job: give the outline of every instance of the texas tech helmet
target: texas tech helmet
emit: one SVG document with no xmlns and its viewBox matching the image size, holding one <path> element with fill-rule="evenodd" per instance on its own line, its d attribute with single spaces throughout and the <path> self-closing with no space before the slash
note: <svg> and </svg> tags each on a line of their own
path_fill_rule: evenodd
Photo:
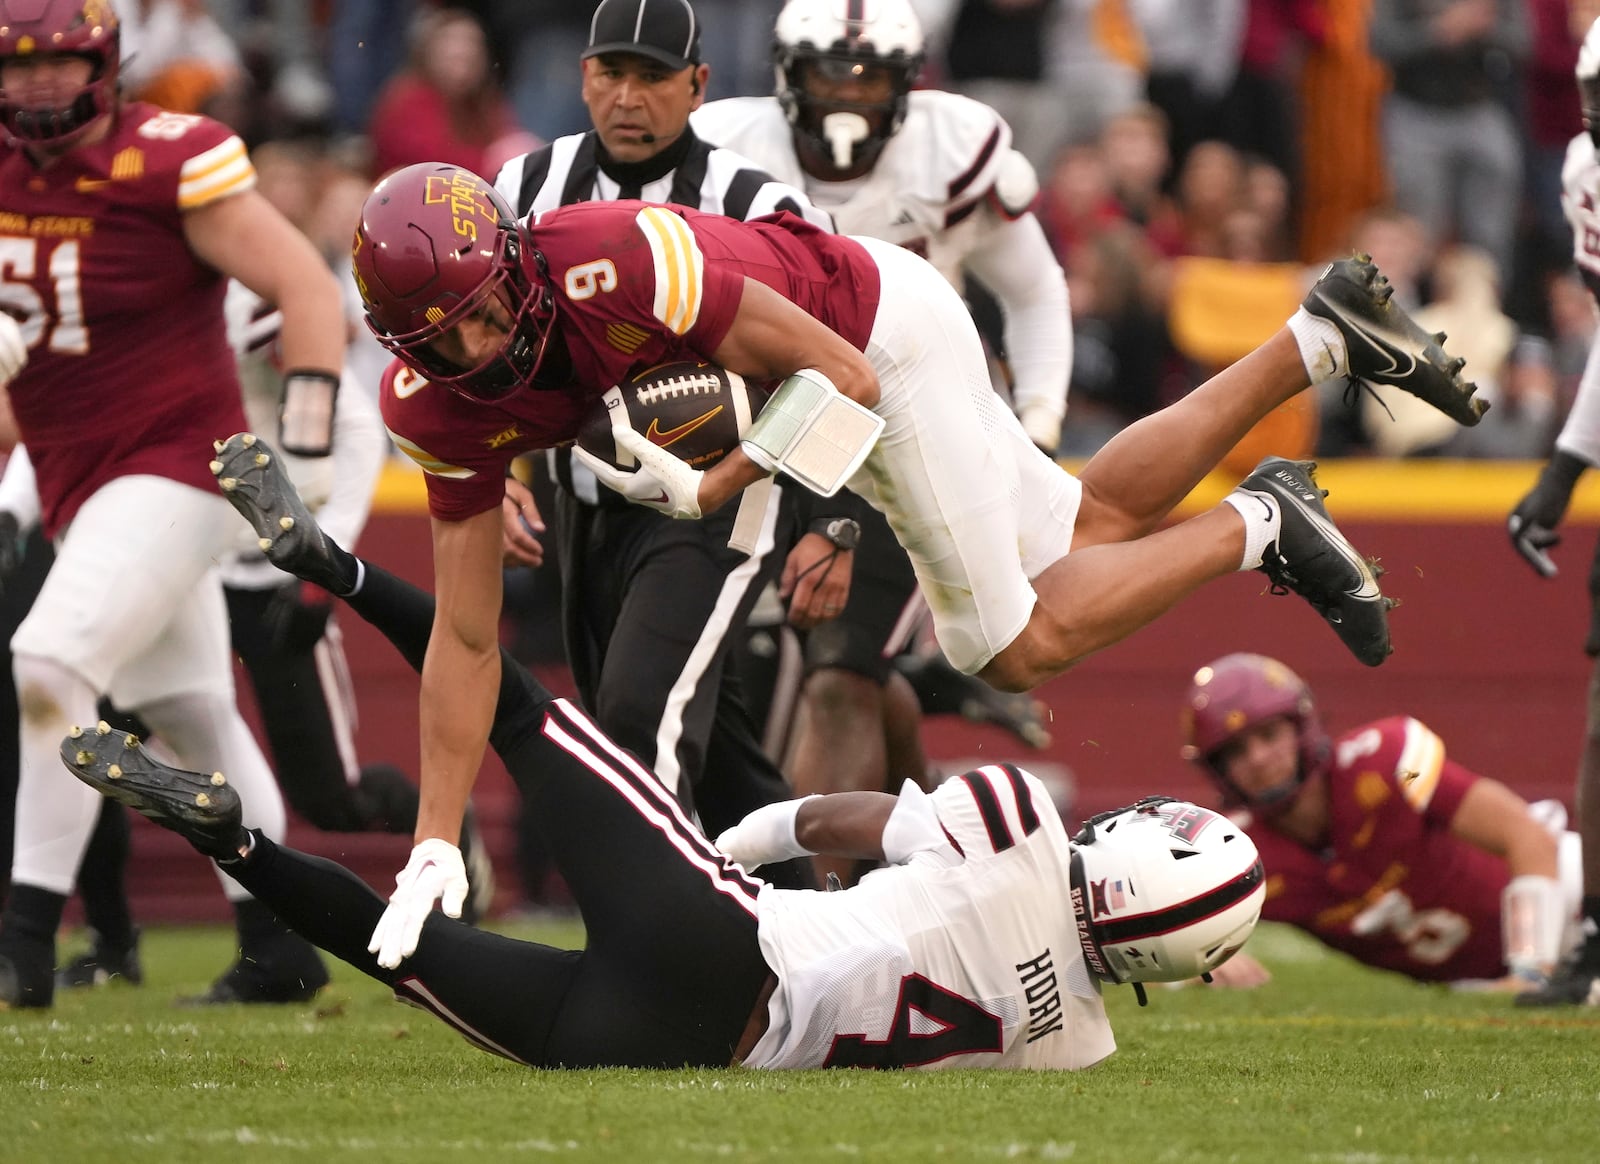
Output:
<svg viewBox="0 0 1600 1164">
<path fill-rule="evenodd" d="M 120 58 L 120 26 L 109 0 L 0 0 L 0 62 L 50 54 L 81 56 L 94 66 L 89 80 L 65 105 L 44 108 L 21 105 L 12 95 L 0 88 L 0 121 L 13 136 L 26 141 L 66 145 L 81 137 L 98 118 L 112 111 L 118 99 L 118 77 Z"/>
<path fill-rule="evenodd" d="M 523 235 L 512 211 L 488 182 L 467 170 L 444 163 L 420 163 L 396 171 L 374 187 L 364 203 L 352 247 L 352 271 L 364 304 L 366 322 L 382 345 L 430 381 L 480 402 L 497 402 L 531 381 L 543 358 L 554 317 L 553 299 L 543 278 L 530 277 L 523 265 Z M 445 358 L 432 345 L 455 326 L 482 309 L 495 296 L 512 322 L 503 345 L 474 368 L 461 367 Z"/>
<path fill-rule="evenodd" d="M 1265 809 L 1286 805 L 1305 780 L 1324 769 L 1331 757 L 1331 740 L 1321 724 L 1311 689 L 1294 671 L 1275 659 L 1252 653 L 1232 653 L 1198 669 L 1185 696 L 1181 717 L 1185 741 L 1180 754 L 1206 771 L 1222 792 L 1227 803 Z M 1297 733 L 1298 766 L 1291 780 L 1265 793 L 1247 796 L 1228 779 L 1219 755 L 1224 746 L 1249 728 L 1281 715 L 1291 721 Z"/>
<path fill-rule="evenodd" d="M 1142 983 L 1179 981 L 1207 974 L 1225 961 L 1244 944 L 1257 924 L 1265 897 L 1264 871 L 1254 842 L 1227 817 L 1191 803 L 1164 797 L 1152 797 L 1091 818 L 1072 840 L 1071 890 L 1080 940 L 1089 969 L 1105 982 L 1134 985 L 1142 1005 L 1145 1000 Z"/>
<path fill-rule="evenodd" d="M 836 156 L 826 120 L 837 113 L 860 118 L 867 126 L 853 146 L 852 166 L 868 166 L 905 120 L 909 93 L 925 57 L 924 34 L 909 0 L 788 0 L 776 19 L 772 55 L 776 78 L 776 95 L 796 135 L 804 138 L 824 156 Z M 862 104 L 817 101 L 806 90 L 807 69 L 851 68 L 864 65 L 886 68 L 893 77 L 893 89 L 887 103 Z"/>
</svg>

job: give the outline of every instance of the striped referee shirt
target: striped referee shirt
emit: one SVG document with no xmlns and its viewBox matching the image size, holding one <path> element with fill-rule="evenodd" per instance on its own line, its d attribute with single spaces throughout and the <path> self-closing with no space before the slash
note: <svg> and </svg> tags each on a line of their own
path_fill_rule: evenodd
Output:
<svg viewBox="0 0 1600 1164">
<path fill-rule="evenodd" d="M 495 178 L 495 187 L 521 218 L 565 205 L 592 201 L 637 200 L 674 204 L 745 220 L 787 210 L 832 233 L 831 215 L 814 205 L 802 190 L 777 180 L 740 154 L 703 142 L 687 124 L 681 136 L 654 157 L 638 163 L 621 163 L 607 157 L 595 131 L 569 135 L 506 163 Z M 557 481 L 587 504 L 628 504 L 623 498 L 603 488 L 588 470 L 572 461 L 569 448 L 549 450 L 550 465 Z"/>
</svg>

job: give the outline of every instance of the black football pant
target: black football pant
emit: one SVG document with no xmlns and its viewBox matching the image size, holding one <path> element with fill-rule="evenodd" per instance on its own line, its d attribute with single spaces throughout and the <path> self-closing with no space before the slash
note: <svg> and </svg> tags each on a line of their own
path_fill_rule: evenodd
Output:
<svg viewBox="0 0 1600 1164">
<path fill-rule="evenodd" d="M 354 875 L 332 863 L 257 838 L 254 854 L 226 870 L 303 937 L 394 989 L 398 997 L 432 1011 L 480 1047 L 531 1065 L 565 1067 L 727 1065 L 770 974 L 758 944 L 754 901 L 760 884 L 720 856 L 651 773 L 609 739 L 574 705 L 554 697 L 502 651 L 502 680 L 490 742 L 544 824 L 546 842 L 582 913 L 588 936 L 585 951 L 567 951 L 479 931 L 434 913 L 425 924 L 416 953 L 394 972 L 380 968 L 365 947 L 386 903 Z M 416 669 L 422 664 L 433 615 L 433 598 L 369 563 L 363 588 L 348 604 L 385 634 Z"/>
</svg>

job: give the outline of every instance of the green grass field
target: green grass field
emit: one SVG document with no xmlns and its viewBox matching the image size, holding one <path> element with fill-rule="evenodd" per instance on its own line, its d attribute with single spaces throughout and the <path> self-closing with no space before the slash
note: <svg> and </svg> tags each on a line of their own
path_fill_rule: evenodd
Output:
<svg viewBox="0 0 1600 1164">
<path fill-rule="evenodd" d="M 60 995 L 54 1011 L 0 1013 L 0 1161 L 32 1164 L 379 1160 L 412 1162 L 564 1158 L 632 1161 L 953 1160 L 1455 1162 L 1600 1160 L 1600 1011 L 1540 1013 L 1513 1010 L 1506 998 L 1427 989 L 1325 954 L 1295 934 L 1265 926 L 1249 948 L 1275 972 L 1275 982 L 1260 991 L 1155 990 L 1143 1011 L 1124 988 L 1109 998 L 1121 1048 L 1103 1066 L 1077 1074 L 682 1071 L 534 1072 L 479 1053 L 426 1015 L 395 1004 L 382 988 L 342 965 L 314 1006 L 193 1011 L 173 1008 L 174 995 L 200 989 L 231 955 L 222 930 L 178 929 L 147 933 L 143 946 L 147 984 Z M 515 930 L 550 941 L 576 940 L 576 930 Z"/>
</svg>

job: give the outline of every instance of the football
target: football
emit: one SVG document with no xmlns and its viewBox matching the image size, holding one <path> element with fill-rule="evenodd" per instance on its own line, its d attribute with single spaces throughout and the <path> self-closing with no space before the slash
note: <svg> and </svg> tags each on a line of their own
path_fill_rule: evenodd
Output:
<svg viewBox="0 0 1600 1164">
<path fill-rule="evenodd" d="M 612 426 L 619 421 L 696 468 L 703 469 L 715 464 L 736 446 L 765 402 L 765 394 L 734 373 L 710 363 L 674 362 L 647 368 L 607 392 L 584 420 L 576 444 L 617 468 L 634 469 L 634 458 L 616 445 Z"/>
</svg>

